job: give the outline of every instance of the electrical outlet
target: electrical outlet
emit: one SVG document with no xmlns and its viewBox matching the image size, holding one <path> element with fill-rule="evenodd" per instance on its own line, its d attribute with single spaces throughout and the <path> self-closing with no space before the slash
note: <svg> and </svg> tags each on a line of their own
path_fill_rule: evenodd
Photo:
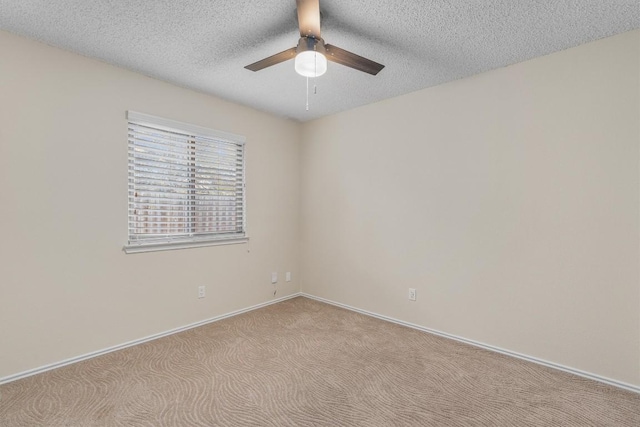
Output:
<svg viewBox="0 0 640 427">
<path fill-rule="evenodd" d="M 205 286 L 203 285 L 198 287 L 198 298 L 204 298 L 205 296 Z"/>
<path fill-rule="evenodd" d="M 409 300 L 414 301 L 416 301 L 416 289 L 412 288 L 409 288 Z"/>
<path fill-rule="evenodd" d="M 276 284 L 278 280 L 278 273 L 276 272 L 272 272 L 271 275 L 271 282 L 272 284 Z"/>
<path fill-rule="evenodd" d="M 292 281 L 291 280 L 291 272 L 286 272 L 286 275 L 285 280 L 288 282 Z"/>
</svg>

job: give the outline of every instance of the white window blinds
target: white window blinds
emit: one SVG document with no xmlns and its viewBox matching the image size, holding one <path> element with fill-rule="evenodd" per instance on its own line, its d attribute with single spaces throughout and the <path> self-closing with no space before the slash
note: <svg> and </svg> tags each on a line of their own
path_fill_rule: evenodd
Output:
<svg viewBox="0 0 640 427">
<path fill-rule="evenodd" d="M 196 243 L 235 240 L 245 238 L 244 138 L 239 136 L 134 112 L 128 112 L 128 205 L 129 247 L 161 245 L 168 246 L 177 243 Z"/>
</svg>

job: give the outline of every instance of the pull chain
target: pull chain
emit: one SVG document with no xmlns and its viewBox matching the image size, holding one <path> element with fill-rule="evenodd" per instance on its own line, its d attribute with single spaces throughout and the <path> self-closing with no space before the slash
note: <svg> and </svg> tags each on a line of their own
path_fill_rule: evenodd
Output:
<svg viewBox="0 0 640 427">
<path fill-rule="evenodd" d="M 306 111 L 310 110 L 309 109 L 309 77 L 306 77 Z"/>
<path fill-rule="evenodd" d="M 309 111 L 309 78 L 307 75 L 306 80 L 306 111 Z M 318 54 L 314 55 L 314 66 L 315 74 L 317 77 L 317 55 Z M 314 95 L 317 95 L 317 86 L 315 82 L 315 78 L 314 76 L 313 85 L 313 91 Z"/>
<path fill-rule="evenodd" d="M 314 76 L 317 76 L 317 51 L 314 55 L 314 68 L 315 66 Z M 314 95 L 317 95 L 317 89 L 315 77 L 314 78 Z M 314 46 L 314 49 L 317 50 L 317 46 Z"/>
</svg>

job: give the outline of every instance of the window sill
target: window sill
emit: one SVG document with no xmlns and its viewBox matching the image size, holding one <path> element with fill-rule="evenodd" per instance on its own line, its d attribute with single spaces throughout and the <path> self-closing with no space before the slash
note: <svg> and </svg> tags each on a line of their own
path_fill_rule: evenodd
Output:
<svg viewBox="0 0 640 427">
<path fill-rule="evenodd" d="M 202 241 L 165 242 L 159 243 L 151 243 L 127 245 L 123 246 L 123 251 L 127 254 L 132 254 L 146 252 L 150 252 L 172 250 L 196 248 L 201 247 L 238 244 L 248 243 L 249 237 L 237 237 L 239 238 Z"/>
</svg>

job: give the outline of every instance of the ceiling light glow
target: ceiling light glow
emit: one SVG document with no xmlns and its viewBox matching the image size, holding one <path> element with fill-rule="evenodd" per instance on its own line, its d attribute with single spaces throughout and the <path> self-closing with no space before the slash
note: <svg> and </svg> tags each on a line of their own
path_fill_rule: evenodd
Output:
<svg viewBox="0 0 640 427">
<path fill-rule="evenodd" d="M 324 74 L 327 69 L 327 59 L 323 54 L 312 50 L 309 50 L 298 53 L 295 59 L 295 71 L 302 76 L 315 78 Z"/>
</svg>

